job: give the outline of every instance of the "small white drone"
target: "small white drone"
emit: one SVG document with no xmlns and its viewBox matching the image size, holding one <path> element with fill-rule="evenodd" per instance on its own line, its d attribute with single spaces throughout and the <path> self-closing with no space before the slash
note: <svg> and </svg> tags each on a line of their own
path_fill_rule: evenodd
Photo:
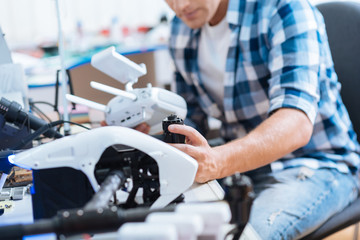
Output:
<svg viewBox="0 0 360 240">
<path fill-rule="evenodd" d="M 198 166 L 197 162 L 193 158 L 168 144 L 153 137 L 130 128 L 115 126 L 107 126 L 64 137 L 56 140 L 13 155 L 9 157 L 9 162 L 22 168 L 34 170 L 64 167 L 70 167 L 82 171 L 87 177 L 96 193 L 100 187 L 95 177 L 95 167 L 104 151 L 109 147 L 117 144 L 130 146 L 145 153 L 156 161 L 159 169 L 160 197 L 153 203 L 152 208 L 164 207 L 181 194 L 191 187 L 194 181 Z"/>
<path fill-rule="evenodd" d="M 150 126 L 150 130 L 149 134 L 155 134 L 162 131 L 162 120 L 173 113 L 183 119 L 186 117 L 187 109 L 185 100 L 180 96 L 173 92 L 161 88 L 153 87 L 149 83 L 147 88 L 132 89 L 132 85 L 137 82 L 139 77 L 146 74 L 146 66 L 143 64 L 138 65 L 127 58 L 116 52 L 115 47 L 110 47 L 92 56 L 91 62 L 92 66 L 124 84 L 125 84 L 125 91 L 92 81 L 90 85 L 94 88 L 117 96 L 109 101 L 107 105 L 100 104 L 83 98 L 68 94 L 65 96 L 69 101 L 87 106 L 104 112 L 107 125 L 114 126 L 134 127 L 141 123 L 145 122 Z"/>
</svg>

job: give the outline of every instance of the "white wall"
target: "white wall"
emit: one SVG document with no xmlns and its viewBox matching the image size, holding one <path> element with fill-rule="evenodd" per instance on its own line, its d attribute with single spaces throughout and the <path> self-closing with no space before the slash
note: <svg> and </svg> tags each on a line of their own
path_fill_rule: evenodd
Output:
<svg viewBox="0 0 360 240">
<path fill-rule="evenodd" d="M 159 21 L 159 17 L 164 13 L 171 15 L 171 11 L 163 0 L 59 0 L 63 28 L 65 35 L 73 34 L 76 30 L 76 25 L 79 20 L 82 24 L 84 31 L 89 32 L 94 32 L 111 25 L 111 19 L 115 17 L 119 20 L 119 24 L 123 26 L 135 27 L 141 25 L 146 25 L 153 26 Z M 0 0 L 0 25 L 6 34 L 6 39 L 11 48 L 23 45 L 29 45 L 49 40 L 53 40 L 57 38 L 57 22 L 55 4 L 55 0 Z"/>
</svg>

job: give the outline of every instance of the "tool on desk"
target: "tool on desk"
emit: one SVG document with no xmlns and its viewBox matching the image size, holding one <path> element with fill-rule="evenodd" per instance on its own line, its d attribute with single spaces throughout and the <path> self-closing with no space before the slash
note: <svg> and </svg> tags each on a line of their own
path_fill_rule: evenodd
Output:
<svg viewBox="0 0 360 240">
<path fill-rule="evenodd" d="M 31 142 L 28 141 L 22 142 L 30 136 L 30 129 L 35 130 L 41 129 L 43 127 L 48 125 L 48 123 L 41 119 L 24 110 L 20 104 L 15 101 L 10 101 L 3 97 L 0 100 L 0 114 L 1 116 L 0 121 L 1 125 L 0 134 L 1 138 L 0 149 L 3 151 L 0 151 L 0 172 L 2 172 L 0 180 L 0 192 L 4 184 L 6 179 L 12 168 L 12 164 L 8 160 L 8 156 L 14 154 L 14 150 L 18 150 L 24 148 L 28 148 L 31 146 Z M 43 133 L 46 137 L 53 138 L 59 138 L 63 136 L 58 132 L 52 128 L 46 128 Z"/>
<path fill-rule="evenodd" d="M 154 134 L 159 133 L 162 129 L 161 123 L 164 118 L 171 114 L 175 114 L 184 119 L 186 117 L 187 107 L 185 100 L 180 96 L 173 92 L 161 88 L 153 87 L 149 83 L 147 88 L 132 89 L 133 84 L 137 82 L 139 77 L 146 74 L 146 68 L 144 64 L 139 65 L 131 61 L 127 58 L 116 52 L 114 47 L 111 47 L 94 55 L 91 60 L 92 66 L 120 82 L 125 84 L 125 91 L 95 82 L 89 83 L 93 88 L 115 95 L 106 105 L 101 104 L 82 98 L 69 94 L 65 95 L 69 101 L 87 106 L 104 112 L 107 125 L 116 126 L 134 127 L 141 123 L 145 122 L 151 127 L 149 134 Z"/>
<path fill-rule="evenodd" d="M 27 187 L 15 187 L 11 188 L 4 188 L 0 193 L 0 201 L 9 200 L 22 200 L 24 196 L 26 191 L 27 191 Z M 1 201 L 0 203 L 1 205 Z"/>
<path fill-rule="evenodd" d="M 180 223 L 175 219 L 181 216 L 190 218 L 196 216 L 202 223 L 203 227 L 192 233 L 203 237 L 199 239 L 220 239 L 221 227 L 229 222 L 231 215 L 230 209 L 226 202 L 210 202 L 208 203 L 185 204 L 187 203 L 173 204 L 160 209 L 152 209 L 145 207 L 141 207 L 134 209 L 124 209 L 113 206 L 108 208 L 100 208 L 87 210 L 83 208 L 59 211 L 56 216 L 49 219 L 38 220 L 31 224 L 19 224 L 0 227 L 0 236 L 7 240 L 20 239 L 25 236 L 32 235 L 37 235 L 47 233 L 55 233 L 61 240 L 61 235 L 66 236 L 71 236 L 81 234 L 92 234 L 114 232 L 118 230 L 118 237 L 126 237 L 119 239 L 135 239 L 133 238 L 126 238 L 129 234 L 122 230 L 123 225 L 125 230 L 131 223 L 143 223 L 142 225 L 150 225 L 157 221 L 163 225 L 167 218 L 159 219 L 159 214 L 165 214 L 169 221 L 167 222 L 175 225 Z M 141 232 L 133 232 L 132 237 L 136 236 L 136 233 L 145 237 L 146 233 Z M 188 231 L 191 229 L 182 229 Z"/>
<path fill-rule="evenodd" d="M 34 130 L 36 130 L 42 127 L 43 126 L 48 124 L 48 123 L 41 119 L 35 116 L 28 112 L 23 110 L 22 106 L 18 103 L 14 101 L 10 101 L 5 98 L 2 97 L 0 100 L 0 114 L 5 118 L 6 122 L 5 124 L 13 124 L 19 128 L 25 127 L 29 127 Z M 61 138 L 62 136 L 60 133 L 53 129 L 48 129 L 47 131 L 43 133 L 46 137 L 53 138 Z"/>
<path fill-rule="evenodd" d="M 4 200 L 6 201 L 2 200 L 4 201 L 0 201 L 0 210 L 2 210 L 6 213 L 7 212 L 13 211 L 14 209 L 14 201 L 12 200 Z M 0 237 L 1 239 L 1 235 Z"/>
<path fill-rule="evenodd" d="M 55 216 L 49 219 L 44 219 L 36 221 L 32 224 L 19 224 L 0 227 L 0 235 L 1 239 L 11 240 L 20 239 L 25 236 L 32 235 L 37 235 L 47 233 L 55 233 L 59 236 L 61 235 L 68 236 L 85 233 L 95 234 L 115 231 L 125 223 L 128 222 L 143 222 L 149 214 L 155 212 L 174 211 L 174 206 L 170 206 L 166 208 L 158 209 L 151 209 L 144 207 L 133 209 L 127 209 L 125 210 L 114 206 L 110 208 L 101 208 L 94 210 L 74 209 L 61 211 Z"/>
</svg>

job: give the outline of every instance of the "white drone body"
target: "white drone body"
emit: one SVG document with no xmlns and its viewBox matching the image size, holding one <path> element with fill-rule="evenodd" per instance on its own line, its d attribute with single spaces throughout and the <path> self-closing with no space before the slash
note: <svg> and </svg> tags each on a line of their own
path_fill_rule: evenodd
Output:
<svg viewBox="0 0 360 240">
<path fill-rule="evenodd" d="M 150 126 L 150 130 L 149 134 L 155 134 L 162 131 L 162 120 L 173 113 L 183 119 L 186 117 L 187 107 L 185 100 L 180 96 L 173 92 L 161 88 L 153 87 L 149 83 L 147 88 L 141 88 L 133 89 L 132 85 L 137 82 L 138 77 L 146 74 L 146 68 L 144 64 L 139 65 L 133 62 L 116 52 L 114 47 L 109 48 L 96 54 L 92 58 L 91 63 L 94 67 L 117 80 L 125 84 L 126 91 L 95 82 L 89 84 L 94 88 L 117 96 L 109 101 L 107 105 L 104 105 L 78 97 L 67 93 L 66 97 L 69 101 L 87 106 L 104 112 L 107 125 L 114 126 L 134 127 L 144 122 Z"/>
<path fill-rule="evenodd" d="M 96 165 L 104 151 L 109 147 L 115 145 L 120 144 L 132 147 L 145 153 L 155 160 L 159 168 L 160 197 L 152 204 L 151 208 L 159 208 L 164 207 L 193 185 L 198 165 L 193 158 L 168 144 L 141 132 L 129 128 L 117 126 L 108 126 L 91 130 L 74 135 L 68 136 L 55 140 L 11 156 L 10 160 L 13 164 L 23 168 L 35 170 L 64 167 L 70 167 L 82 171 L 87 177 L 96 193 L 99 189 L 99 184 L 96 179 L 94 173 Z"/>
</svg>

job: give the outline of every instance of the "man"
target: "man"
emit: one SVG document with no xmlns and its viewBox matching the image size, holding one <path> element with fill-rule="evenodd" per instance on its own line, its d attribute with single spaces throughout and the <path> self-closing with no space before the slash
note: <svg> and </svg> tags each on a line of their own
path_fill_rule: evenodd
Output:
<svg viewBox="0 0 360 240">
<path fill-rule="evenodd" d="M 252 178 L 257 196 L 253 205 L 249 222 L 262 239 L 295 239 L 307 235 L 318 227 L 327 219 L 347 206 L 358 195 L 358 188 L 359 146 L 348 115 L 339 95 L 339 84 L 334 70 L 322 16 L 307 0 L 165 0 L 176 15 L 173 21 L 170 42 L 170 51 L 175 64 L 175 89 L 188 103 L 187 125 L 170 125 L 169 130 L 186 136 L 186 144 L 173 144 L 199 162 L 196 182 L 203 182 L 228 176 L 237 172 L 249 174 Z M 222 121 L 221 133 L 227 144 L 211 148 L 204 137 L 208 131 L 207 117 L 214 117 Z"/>
</svg>

